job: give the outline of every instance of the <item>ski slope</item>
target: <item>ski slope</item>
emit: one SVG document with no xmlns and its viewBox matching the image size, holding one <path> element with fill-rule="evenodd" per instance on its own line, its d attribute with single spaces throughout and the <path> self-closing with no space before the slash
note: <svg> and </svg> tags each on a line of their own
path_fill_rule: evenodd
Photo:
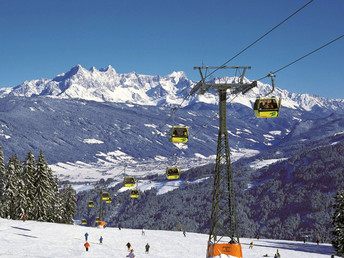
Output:
<svg viewBox="0 0 344 258">
<path fill-rule="evenodd" d="M 125 243 L 130 242 L 135 252 L 136 258 L 144 257 L 155 258 L 197 258 L 206 256 L 206 248 L 208 236 L 205 234 L 187 233 L 185 238 L 181 232 L 177 232 L 153 230 L 145 230 L 145 234 L 143 237 L 141 229 L 124 229 L 120 230 L 117 228 L 93 228 L 76 225 L 69 225 L 28 221 L 27 222 L 0 219 L 0 257 L 50 257 L 110 257 L 115 258 L 120 257 L 124 258 L 128 253 Z M 329 258 L 333 251 L 331 244 L 320 244 L 318 247 L 316 244 L 291 241 L 258 239 L 243 239 L 241 239 L 244 258 L 260 258 L 267 254 L 272 257 L 278 248 L 282 257 L 295 258 Z M 85 239 L 84 235 L 87 231 L 89 235 L 88 238 L 90 245 L 89 251 L 87 253 L 84 247 Z M 151 248 L 149 254 L 145 254 L 145 246 L 148 242 Z M 253 249 L 249 249 L 249 244 L 252 240 L 255 243 Z M 99 237 L 103 235 L 103 244 L 99 244 Z"/>
</svg>

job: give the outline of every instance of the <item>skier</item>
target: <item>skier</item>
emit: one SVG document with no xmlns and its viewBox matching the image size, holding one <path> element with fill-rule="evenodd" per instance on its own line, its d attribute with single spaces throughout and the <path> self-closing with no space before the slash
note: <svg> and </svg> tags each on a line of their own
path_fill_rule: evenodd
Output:
<svg viewBox="0 0 344 258">
<path fill-rule="evenodd" d="M 130 252 L 126 257 L 133 258 L 135 257 L 134 251 L 132 248 Z"/>
<path fill-rule="evenodd" d="M 101 235 L 99 240 L 100 242 L 100 243 L 101 245 L 103 241 L 103 237 Z"/>
<path fill-rule="evenodd" d="M 186 237 L 186 233 L 184 229 L 183 232 L 184 237 Z"/>
<path fill-rule="evenodd" d="M 149 246 L 148 242 L 145 247 L 145 252 L 148 253 L 149 253 L 150 244 Z"/>
<path fill-rule="evenodd" d="M 25 222 L 26 218 L 25 214 L 23 214 L 22 217 L 23 222 Z"/>
<path fill-rule="evenodd" d="M 85 236 L 85 241 L 89 240 L 88 239 L 88 233 L 86 232 L 84 236 Z"/>
<path fill-rule="evenodd" d="M 90 245 L 86 240 L 86 243 L 84 245 L 86 249 L 87 252 L 89 250 L 87 249 L 91 246 Z"/>
<path fill-rule="evenodd" d="M 279 253 L 279 252 L 278 248 L 277 251 L 275 255 L 276 258 L 280 258 L 281 257 Z"/>
<path fill-rule="evenodd" d="M 317 245 L 319 245 L 319 241 L 317 237 L 316 241 Z"/>
<path fill-rule="evenodd" d="M 142 232 L 142 236 L 146 235 L 145 234 L 145 231 L 143 227 Z"/>
<path fill-rule="evenodd" d="M 253 242 L 251 242 L 249 247 L 250 249 L 253 248 Z"/>
<path fill-rule="evenodd" d="M 131 246 L 130 242 L 129 241 L 126 245 L 128 249 L 129 251 L 131 247 Z"/>
<path fill-rule="evenodd" d="M 118 225 L 119 230 L 121 230 L 121 224 Z"/>
</svg>

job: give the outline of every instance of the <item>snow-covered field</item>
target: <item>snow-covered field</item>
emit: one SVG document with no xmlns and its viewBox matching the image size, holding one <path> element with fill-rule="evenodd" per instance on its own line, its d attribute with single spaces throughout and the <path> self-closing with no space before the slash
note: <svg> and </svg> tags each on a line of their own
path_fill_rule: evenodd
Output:
<svg viewBox="0 0 344 258">
<path fill-rule="evenodd" d="M 143 237 L 141 229 L 124 229 L 120 230 L 117 228 L 93 228 L 74 225 L 67 225 L 29 221 L 26 222 L 0 219 L 0 257 L 50 257 L 110 257 L 115 258 L 120 257 L 124 258 L 128 253 L 125 243 L 130 242 L 137 258 L 143 257 L 158 258 L 163 258 L 167 257 L 176 258 L 192 258 L 205 257 L 208 236 L 204 234 L 187 233 L 185 238 L 181 232 L 176 232 L 153 230 L 145 230 L 145 234 Z M 329 258 L 333 251 L 332 245 L 326 244 L 320 244 L 318 247 L 316 244 L 282 240 L 248 239 L 241 239 L 244 258 L 260 258 L 267 254 L 272 257 L 278 248 L 282 258 L 296 258 Z M 84 247 L 85 239 L 84 235 L 87 231 L 89 235 L 88 238 L 90 245 L 89 251 L 87 253 Z M 144 248 L 147 243 L 151 246 L 149 254 L 145 254 Z M 249 244 L 252 240 L 255 246 L 249 250 Z M 103 244 L 99 244 L 99 239 L 101 235 L 103 238 Z"/>
</svg>

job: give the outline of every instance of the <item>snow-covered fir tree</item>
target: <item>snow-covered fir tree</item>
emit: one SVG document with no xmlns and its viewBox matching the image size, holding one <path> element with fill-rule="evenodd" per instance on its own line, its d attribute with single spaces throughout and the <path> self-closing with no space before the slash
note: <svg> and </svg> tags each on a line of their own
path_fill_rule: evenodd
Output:
<svg viewBox="0 0 344 258">
<path fill-rule="evenodd" d="M 20 161 L 17 156 L 18 155 L 14 155 L 14 164 L 15 168 L 16 176 L 18 180 L 16 184 L 15 199 L 15 211 L 13 217 L 15 219 L 20 219 L 25 212 L 26 206 L 27 208 L 28 199 L 26 195 L 25 194 L 25 184 L 22 177 L 23 173 L 22 174 L 23 169 L 22 165 Z"/>
<path fill-rule="evenodd" d="M 4 217 L 4 207 L 5 199 L 4 195 L 5 183 L 5 179 L 6 169 L 4 163 L 4 158 L 2 148 L 0 145 L 0 217 Z"/>
<path fill-rule="evenodd" d="M 55 221 L 56 216 L 59 213 L 55 204 L 58 202 L 59 196 L 58 185 L 55 180 L 51 169 L 48 165 L 48 164 L 44 159 L 48 175 L 49 183 L 49 193 L 51 197 L 50 198 L 51 201 L 50 206 L 48 212 L 48 221 L 52 222 Z"/>
<path fill-rule="evenodd" d="M 17 218 L 16 213 L 16 198 L 18 195 L 18 183 L 20 179 L 19 174 L 17 170 L 17 156 L 12 156 L 14 157 L 10 157 L 8 162 L 7 169 L 7 173 L 5 174 L 4 181 L 5 185 L 4 190 L 4 198 L 5 200 L 3 204 L 4 212 L 3 216 L 8 218 L 15 219 Z"/>
<path fill-rule="evenodd" d="M 44 221 L 50 221 L 51 204 L 54 197 L 51 190 L 51 175 L 46 162 L 43 155 L 43 151 L 40 151 L 36 167 L 34 178 L 36 191 L 35 190 L 34 201 L 33 214 L 35 220 Z"/>
<path fill-rule="evenodd" d="M 61 223 L 62 221 L 62 206 L 61 195 L 58 189 L 58 180 L 56 176 L 55 179 L 52 190 L 53 192 L 54 197 L 52 203 L 52 213 L 53 221 L 56 222 Z"/>
<path fill-rule="evenodd" d="M 333 224 L 334 229 L 332 233 L 333 238 L 332 239 L 332 244 L 334 248 L 339 256 L 344 257 L 344 190 L 336 193 L 335 202 L 333 207 L 334 209 L 333 221 L 332 226 Z"/>
<path fill-rule="evenodd" d="M 25 209 L 25 214 L 27 218 L 27 219 L 31 219 L 34 217 L 33 212 L 34 199 L 35 191 L 35 183 L 34 179 L 36 167 L 36 161 L 34 156 L 32 152 L 30 151 L 27 155 L 23 165 L 23 174 L 22 176 L 25 187 L 24 191 L 27 198 L 27 206 Z"/>
<path fill-rule="evenodd" d="M 65 223 L 69 224 L 73 224 L 73 218 L 76 212 L 76 204 L 75 191 L 70 184 L 68 187 L 65 184 L 61 192 L 61 200 L 64 205 L 63 204 L 63 209 L 64 213 L 62 215 L 62 221 Z"/>
</svg>

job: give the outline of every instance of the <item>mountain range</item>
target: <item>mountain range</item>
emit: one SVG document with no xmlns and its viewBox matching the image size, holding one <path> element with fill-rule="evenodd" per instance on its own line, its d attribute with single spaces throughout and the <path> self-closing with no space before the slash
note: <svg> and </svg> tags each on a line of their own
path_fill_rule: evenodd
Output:
<svg viewBox="0 0 344 258">
<path fill-rule="evenodd" d="M 208 233 L 209 221 L 207 216 L 198 217 L 199 209 L 209 210 L 211 206 L 211 193 L 218 132 L 218 97 L 216 92 L 211 91 L 203 95 L 187 96 L 196 82 L 188 80 L 184 72 L 174 72 L 166 76 L 139 75 L 135 73 L 117 74 L 114 68 L 88 70 L 78 65 L 69 71 L 54 78 L 29 81 L 15 87 L 0 90 L 0 142 L 6 159 L 16 153 L 22 161 L 30 149 L 36 156 L 41 148 L 48 162 L 60 180 L 71 183 L 78 193 L 78 207 L 76 219 L 86 218 L 92 223 L 98 211 L 88 209 L 87 202 L 97 196 L 91 191 L 83 191 L 93 189 L 95 182 L 106 183 L 115 204 L 106 207 L 105 212 L 110 225 L 115 226 L 118 222 L 127 227 L 143 227 L 169 229 L 181 223 L 191 231 Z M 331 197 L 343 184 L 344 100 L 323 98 L 306 94 L 295 94 L 275 87 L 274 96 L 283 100 L 278 117 L 273 119 L 258 119 L 252 109 L 256 97 L 263 96 L 271 90 L 271 85 L 258 82 L 258 86 L 244 95 L 229 96 L 227 103 L 227 124 L 233 167 L 240 232 L 246 236 L 260 234 L 267 237 L 293 239 L 296 233 L 300 237 L 309 233 L 328 241 L 330 229 Z M 138 202 L 131 201 L 121 183 L 125 175 L 135 176 L 138 180 L 138 187 L 142 193 Z M 169 134 L 173 125 L 183 125 L 189 128 L 190 136 L 187 144 L 177 144 L 169 142 Z M 164 175 L 166 167 L 178 166 L 182 172 L 180 180 L 168 181 Z M 215 82 L 231 82 L 238 79 L 233 77 L 211 79 Z M 179 108 L 173 118 L 171 110 L 174 106 Z M 144 211 L 139 218 L 134 216 L 138 210 Z"/>
<path fill-rule="evenodd" d="M 42 148 L 49 163 L 54 164 L 54 168 L 62 179 L 77 181 L 97 180 L 101 176 L 107 178 L 118 175 L 122 172 L 124 166 L 128 164 L 127 173 L 139 174 L 162 173 L 167 166 L 178 165 L 184 169 L 213 162 L 216 151 L 218 127 L 218 97 L 216 91 L 190 97 L 187 94 L 196 82 L 188 80 L 184 72 L 174 72 L 166 76 L 139 75 L 135 73 L 119 74 L 111 66 L 98 70 L 93 67 L 88 70 L 78 64 L 68 72 L 58 75 L 53 79 L 43 79 L 28 81 L 13 88 L 0 89 L 0 140 L 6 157 L 17 153 L 22 160 L 30 149 L 36 154 Z M 255 117 L 252 108 L 255 98 L 271 91 L 271 86 L 258 81 L 258 86 L 244 95 L 230 96 L 228 102 L 228 126 L 232 160 L 236 160 L 243 156 L 252 156 L 276 148 L 285 142 L 310 141 L 341 132 L 344 116 L 344 100 L 323 98 L 306 94 L 295 94 L 279 88 L 275 89 L 274 96 L 283 100 L 279 117 L 275 119 L 259 119 Z M 177 124 L 188 126 L 190 131 L 190 138 L 187 145 L 169 143 L 168 136 L 172 126 Z M 233 77 L 213 78 L 215 82 L 232 81 L 238 79 Z M 183 104 L 172 119 L 171 107 L 176 106 Z"/>
</svg>

